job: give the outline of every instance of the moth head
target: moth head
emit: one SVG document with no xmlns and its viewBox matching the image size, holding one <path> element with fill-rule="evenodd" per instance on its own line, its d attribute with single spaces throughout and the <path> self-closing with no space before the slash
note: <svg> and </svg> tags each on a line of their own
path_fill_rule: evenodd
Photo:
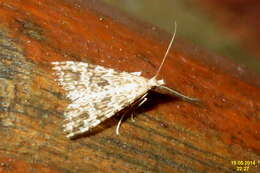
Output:
<svg viewBox="0 0 260 173">
<path fill-rule="evenodd" d="M 163 79 L 162 80 L 158 80 L 154 77 L 152 78 L 148 81 L 148 82 L 150 86 L 154 87 L 164 85 L 165 83 Z"/>
</svg>

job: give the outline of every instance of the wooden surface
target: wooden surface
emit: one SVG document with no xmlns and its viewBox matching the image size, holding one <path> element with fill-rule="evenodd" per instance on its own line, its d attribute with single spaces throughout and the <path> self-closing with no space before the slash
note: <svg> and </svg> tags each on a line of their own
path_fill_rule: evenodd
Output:
<svg viewBox="0 0 260 173">
<path fill-rule="evenodd" d="M 97 132 L 75 140 L 66 139 L 62 130 L 63 112 L 68 102 L 65 98 L 65 93 L 57 84 L 52 73 L 50 62 L 57 61 L 71 60 L 88 62 L 128 72 L 141 71 L 145 77 L 152 77 L 158 67 L 170 39 L 159 39 L 157 31 L 145 28 L 149 25 L 140 25 L 136 22 L 130 22 L 126 26 L 126 21 L 120 22 L 120 17 L 111 17 L 117 13 L 103 13 L 107 10 L 102 4 L 91 1 L 31 0 L 22 1 L 12 0 L 1 0 L 0 5 L 0 139 L 0 172 L 78 172 L 184 172 L 198 173 L 211 172 L 235 172 L 238 166 L 232 165 L 232 161 L 256 161 L 256 166 L 250 165 L 248 172 L 260 172 L 260 148 L 259 103 L 260 93 L 259 88 L 240 79 L 235 69 L 242 73 L 240 68 L 226 63 L 216 63 L 216 58 L 196 48 L 187 47 L 181 42 L 177 40 L 162 71 L 161 77 L 167 82 L 167 86 L 202 100 L 203 106 L 197 106 L 154 93 L 149 96 L 149 100 L 136 114 L 135 123 L 129 117 L 121 126 L 121 136 L 116 136 L 115 130 L 119 117 L 114 117 L 99 126 Z M 221 64 L 226 64 L 226 68 L 222 68 Z M 137 33 L 138 27 L 143 31 Z"/>
</svg>

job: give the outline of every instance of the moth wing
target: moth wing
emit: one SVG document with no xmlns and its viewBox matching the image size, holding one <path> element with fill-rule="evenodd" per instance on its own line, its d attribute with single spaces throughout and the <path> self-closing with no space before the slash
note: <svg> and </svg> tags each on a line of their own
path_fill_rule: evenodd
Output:
<svg viewBox="0 0 260 173">
<path fill-rule="evenodd" d="M 66 61 L 64 62 L 54 62 L 54 68 L 58 77 L 57 81 L 67 92 L 67 96 L 72 102 L 67 106 L 65 114 L 65 120 L 64 131 L 68 133 L 67 137 L 71 138 L 75 136 L 86 132 L 90 129 L 96 126 L 106 119 L 110 118 L 112 116 L 124 108 L 128 106 L 147 92 L 151 88 L 148 84 L 148 79 L 142 77 L 137 75 L 124 72 L 120 72 L 104 67 L 81 62 Z"/>
</svg>

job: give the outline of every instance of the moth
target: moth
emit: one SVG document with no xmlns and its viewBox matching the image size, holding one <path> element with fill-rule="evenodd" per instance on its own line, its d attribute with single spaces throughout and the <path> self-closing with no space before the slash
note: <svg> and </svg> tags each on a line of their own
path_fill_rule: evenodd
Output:
<svg viewBox="0 0 260 173">
<path fill-rule="evenodd" d="M 83 62 L 70 61 L 56 62 L 52 62 L 57 78 L 56 80 L 66 92 L 66 97 L 72 102 L 68 105 L 64 114 L 65 118 L 64 130 L 67 134 L 67 138 L 73 138 L 86 132 L 95 127 L 102 122 L 116 114 L 127 107 L 131 109 L 141 106 L 147 99 L 146 97 L 149 90 L 154 90 L 171 94 L 180 98 L 185 101 L 193 102 L 198 100 L 195 98 L 191 98 L 165 86 L 164 80 L 156 80 L 165 61 L 174 40 L 176 31 L 176 23 L 175 26 L 175 31 L 162 61 L 154 77 L 150 79 L 141 76 L 141 72 L 127 73 L 129 72 L 120 72 L 113 69 L 87 63 Z M 123 114 L 116 128 L 116 134 L 119 135 L 119 127 L 125 114 Z"/>
</svg>

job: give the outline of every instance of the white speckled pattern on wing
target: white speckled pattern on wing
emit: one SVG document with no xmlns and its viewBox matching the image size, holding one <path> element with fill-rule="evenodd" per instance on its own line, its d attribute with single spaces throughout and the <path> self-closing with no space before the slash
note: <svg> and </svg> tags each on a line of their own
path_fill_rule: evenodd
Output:
<svg viewBox="0 0 260 173">
<path fill-rule="evenodd" d="M 53 62 L 53 68 L 56 72 L 58 82 L 67 92 L 67 97 L 72 101 L 67 107 L 65 114 L 65 119 L 66 123 L 64 126 L 64 130 L 68 133 L 67 137 L 73 137 L 79 134 L 81 134 L 96 126 L 106 119 L 114 115 L 119 111 L 133 103 L 137 99 L 144 95 L 149 90 L 157 84 L 155 80 L 149 79 L 139 76 L 137 72 L 133 74 L 125 72 L 120 72 L 100 66 L 81 62 L 69 61 L 62 62 Z"/>
</svg>

